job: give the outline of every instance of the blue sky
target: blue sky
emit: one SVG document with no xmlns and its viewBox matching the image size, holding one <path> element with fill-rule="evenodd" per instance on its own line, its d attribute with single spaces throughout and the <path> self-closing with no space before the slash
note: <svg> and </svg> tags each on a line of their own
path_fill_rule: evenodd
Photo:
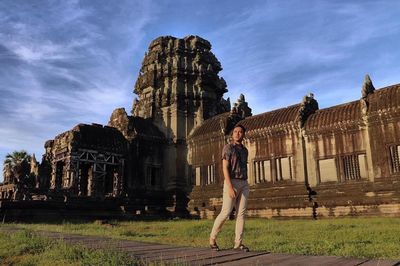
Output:
<svg viewBox="0 0 400 266">
<path fill-rule="evenodd" d="M 98 0 L 48 1 L 1 0 L 0 8 L 0 160 L 4 160 L 6 153 L 23 149 L 41 158 L 44 142 L 80 123 L 107 123 L 111 113 L 116 107 L 125 107 L 129 113 L 135 95 L 132 91 L 144 55 L 151 40 L 162 35 L 170 35 L 181 38 L 191 34 L 200 36 L 210 41 L 213 46 L 212 50 L 222 64 L 223 70 L 219 73 L 227 82 L 229 92 L 224 96 L 236 100 L 240 93 L 244 93 L 254 114 L 271 110 L 300 102 L 302 97 L 309 92 L 313 92 L 321 108 L 359 99 L 362 82 L 366 73 L 370 74 L 376 88 L 400 83 L 400 18 L 400 1 L 379 1 L 281 1 L 156 1 L 136 0 L 102 1 Z"/>
</svg>

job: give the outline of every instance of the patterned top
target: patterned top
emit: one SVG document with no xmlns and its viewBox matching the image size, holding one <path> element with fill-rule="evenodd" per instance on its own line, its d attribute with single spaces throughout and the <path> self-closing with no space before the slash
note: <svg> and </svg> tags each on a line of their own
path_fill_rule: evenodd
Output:
<svg viewBox="0 0 400 266">
<path fill-rule="evenodd" d="M 240 179 L 247 180 L 247 166 L 248 152 L 247 148 L 242 145 L 228 144 L 224 146 L 222 153 L 222 159 L 226 159 L 229 163 L 228 167 L 231 179 Z"/>
</svg>

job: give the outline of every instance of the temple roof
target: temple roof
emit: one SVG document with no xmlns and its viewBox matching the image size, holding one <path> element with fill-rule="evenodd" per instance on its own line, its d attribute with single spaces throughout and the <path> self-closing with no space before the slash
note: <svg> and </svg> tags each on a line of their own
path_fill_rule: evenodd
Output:
<svg viewBox="0 0 400 266">
<path fill-rule="evenodd" d="M 376 90 L 372 94 L 368 95 L 368 101 L 370 105 L 369 110 L 369 112 L 375 112 L 381 110 L 389 109 L 391 108 L 400 107 L 400 84 L 396 84 Z"/>
<path fill-rule="evenodd" d="M 355 101 L 347 103 L 327 108 L 318 110 L 313 114 L 309 116 L 305 124 L 305 129 L 321 129 L 325 127 L 329 127 L 356 121 L 360 121 L 362 118 L 361 108 L 360 101 Z"/>
<path fill-rule="evenodd" d="M 357 123 L 362 121 L 362 110 L 361 101 L 358 100 L 318 110 L 309 116 L 304 125 L 306 130 L 324 129 L 347 124 Z M 272 128 L 277 126 L 286 125 L 293 123 L 297 126 L 299 121 L 299 112 L 302 104 L 296 104 L 294 105 L 248 117 L 237 123 L 242 125 L 249 131 L 265 128 Z M 400 107 L 400 84 L 390 86 L 376 90 L 368 96 L 369 109 L 369 113 L 387 109 Z M 208 134 L 214 132 L 221 131 L 221 120 L 226 121 L 229 116 L 229 112 L 211 118 L 207 120 L 191 134 L 191 137 L 195 137 Z"/>
<path fill-rule="evenodd" d="M 309 130 L 314 129 L 321 129 L 329 127 L 347 124 L 354 122 L 358 122 L 362 120 L 362 104 L 360 100 L 358 100 L 318 110 L 308 118 L 305 124 L 305 128 Z M 372 93 L 368 95 L 367 100 L 369 105 L 368 114 L 392 108 L 400 107 L 400 84 L 390 86 L 376 90 Z"/>
<path fill-rule="evenodd" d="M 220 114 L 213 117 L 204 121 L 204 123 L 202 124 L 194 130 L 190 136 L 190 138 L 194 138 L 200 136 L 215 132 L 221 132 L 221 120 L 225 123 L 230 114 L 230 112 L 226 112 L 221 114 Z"/>
<path fill-rule="evenodd" d="M 247 132 L 250 131 L 263 128 L 269 128 L 274 127 L 280 125 L 285 125 L 293 122 L 297 123 L 299 119 L 299 111 L 301 106 L 300 104 L 297 104 L 282 108 L 268 112 L 263 113 L 249 117 L 237 123 L 242 125 L 246 128 Z"/>
<path fill-rule="evenodd" d="M 247 132 L 258 129 L 272 127 L 280 125 L 285 125 L 294 122 L 297 124 L 299 117 L 300 104 L 296 104 L 288 107 L 275 110 L 257 115 L 248 117 L 241 121 L 237 123 L 242 125 L 246 128 Z M 221 122 L 226 124 L 229 118 L 230 112 L 228 112 L 218 115 L 207 120 L 192 133 L 190 137 L 192 138 L 200 136 L 209 134 L 215 132 L 221 132 Z"/>
<path fill-rule="evenodd" d="M 125 152 L 127 148 L 126 140 L 122 133 L 116 129 L 111 127 L 105 126 L 98 124 L 86 125 L 88 124 L 79 124 L 70 131 L 75 133 L 73 139 L 71 139 L 75 146 L 81 148 L 101 150 L 110 152 L 114 152 L 118 153 Z"/>
</svg>

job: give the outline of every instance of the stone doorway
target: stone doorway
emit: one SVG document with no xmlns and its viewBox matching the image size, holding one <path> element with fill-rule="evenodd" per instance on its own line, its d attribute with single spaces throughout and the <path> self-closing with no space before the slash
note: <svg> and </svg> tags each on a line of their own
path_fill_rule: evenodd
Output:
<svg viewBox="0 0 400 266">
<path fill-rule="evenodd" d="M 56 164 L 56 169 L 55 184 L 55 188 L 57 189 L 61 189 L 63 176 L 65 165 L 64 161 L 58 161 Z"/>
<path fill-rule="evenodd" d="M 116 167 L 111 165 L 107 165 L 106 170 L 105 180 L 104 187 L 104 192 L 106 196 L 109 195 L 113 195 L 114 191 L 115 182 L 114 178 L 117 172 L 117 171 Z"/>
<path fill-rule="evenodd" d="M 81 163 L 79 167 L 79 190 L 78 195 L 81 196 L 88 196 L 90 191 L 89 186 L 89 182 L 90 184 L 93 174 L 93 165 L 88 163 Z"/>
</svg>

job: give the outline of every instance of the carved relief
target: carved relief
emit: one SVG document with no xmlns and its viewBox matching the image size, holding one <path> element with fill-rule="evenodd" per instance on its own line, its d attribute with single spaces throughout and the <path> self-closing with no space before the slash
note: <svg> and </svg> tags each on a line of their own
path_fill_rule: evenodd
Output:
<svg viewBox="0 0 400 266">
<path fill-rule="evenodd" d="M 205 102 L 203 112 L 204 118 L 208 118 L 226 110 L 226 104 L 221 97 L 226 91 L 226 84 L 224 80 L 218 76 L 218 72 L 222 70 L 221 65 L 216 58 L 211 52 L 211 44 L 207 41 L 197 36 L 188 36 L 182 39 L 178 39 L 170 36 L 166 36 L 158 38 L 151 43 L 148 51 L 145 55 L 139 75 L 133 91 L 139 96 L 139 100 L 135 103 L 132 109 L 132 114 L 143 116 L 144 118 L 153 117 L 157 110 L 150 112 L 148 110 L 150 106 L 154 106 L 156 109 L 169 106 L 176 104 L 179 110 L 188 111 L 189 102 L 194 102 L 195 96 L 200 92 L 213 92 L 209 94 L 204 93 L 200 100 Z M 144 93 L 145 89 L 152 86 L 153 91 L 156 95 L 155 99 L 148 99 Z M 184 91 L 180 90 L 179 86 L 186 88 Z"/>
</svg>

